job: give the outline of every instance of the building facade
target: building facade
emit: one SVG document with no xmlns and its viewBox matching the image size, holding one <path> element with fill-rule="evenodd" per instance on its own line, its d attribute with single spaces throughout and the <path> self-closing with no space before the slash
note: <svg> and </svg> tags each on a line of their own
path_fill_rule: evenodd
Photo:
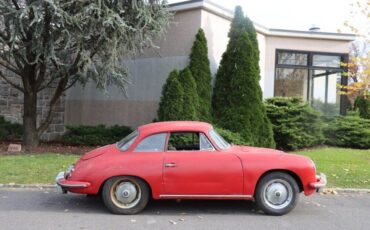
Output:
<svg viewBox="0 0 370 230">
<path fill-rule="evenodd" d="M 108 87 L 108 94 L 98 91 L 92 82 L 84 88 L 76 86 L 68 90 L 62 100 L 64 112 L 64 116 L 60 119 L 64 125 L 90 125 L 103 124 L 110 125 L 119 124 L 133 127 L 150 122 L 156 118 L 162 87 L 171 71 L 175 69 L 181 70 L 188 65 L 191 48 L 199 27 L 204 30 L 208 44 L 208 56 L 210 61 L 212 74 L 215 75 L 223 53 L 226 49 L 228 41 L 228 33 L 233 15 L 232 11 L 224 8 L 211 1 L 205 0 L 193 0 L 170 5 L 170 10 L 174 12 L 174 22 L 169 29 L 166 37 L 158 40 L 159 49 L 148 49 L 141 55 L 132 60 L 124 60 L 122 64 L 128 67 L 131 84 L 127 86 L 127 96 L 113 86 Z M 345 83 L 345 79 L 341 75 L 342 70 L 340 66 L 341 61 L 345 61 L 348 55 L 349 43 L 354 39 L 354 35 L 346 34 L 270 29 L 255 23 L 259 45 L 261 77 L 260 83 L 264 98 L 269 98 L 275 96 L 300 96 L 314 107 L 329 115 L 337 115 L 344 110 L 343 101 L 337 89 L 337 83 Z M 5 110 L 12 110 L 12 103 L 8 100 L 7 105 L 0 113 L 7 116 Z"/>
</svg>

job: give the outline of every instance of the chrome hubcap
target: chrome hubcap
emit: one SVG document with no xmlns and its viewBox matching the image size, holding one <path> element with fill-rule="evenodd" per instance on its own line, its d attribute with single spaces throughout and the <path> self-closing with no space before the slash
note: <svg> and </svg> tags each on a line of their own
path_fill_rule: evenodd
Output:
<svg viewBox="0 0 370 230">
<path fill-rule="evenodd" d="M 113 200 L 114 203 L 121 208 L 130 208 L 135 206 L 140 201 L 141 195 L 141 191 L 139 187 L 136 183 L 129 181 L 121 181 L 119 182 L 118 182 L 114 185 L 112 190 Z"/>
<path fill-rule="evenodd" d="M 284 180 L 279 179 L 275 179 L 275 180 L 270 181 L 265 187 L 263 196 L 267 205 L 275 209 L 282 209 L 288 206 L 292 200 L 293 196 L 293 192 L 292 188 L 290 184 Z"/>
</svg>

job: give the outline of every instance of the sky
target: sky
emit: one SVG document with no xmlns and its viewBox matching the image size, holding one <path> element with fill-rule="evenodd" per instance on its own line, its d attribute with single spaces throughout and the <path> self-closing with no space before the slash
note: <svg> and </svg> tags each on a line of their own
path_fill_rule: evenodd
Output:
<svg viewBox="0 0 370 230">
<path fill-rule="evenodd" d="M 244 13 L 252 20 L 268 28 L 280 29 L 301 30 L 306 31 L 312 26 L 320 27 L 322 32 L 335 32 L 339 29 L 343 32 L 351 32 L 343 26 L 344 21 L 351 19 L 351 8 L 350 4 L 355 2 L 355 0 L 210 0 L 229 9 L 234 9 L 236 5 L 242 6 Z M 169 3 L 181 2 L 185 0 L 168 0 Z"/>
</svg>

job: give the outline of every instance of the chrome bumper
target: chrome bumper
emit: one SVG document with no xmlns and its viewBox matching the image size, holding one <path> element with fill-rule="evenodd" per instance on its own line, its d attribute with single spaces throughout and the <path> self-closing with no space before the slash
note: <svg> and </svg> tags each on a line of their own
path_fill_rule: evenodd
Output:
<svg viewBox="0 0 370 230">
<path fill-rule="evenodd" d="M 317 192 L 320 192 L 327 184 L 327 178 L 325 174 L 323 173 L 318 174 L 320 175 L 316 175 L 316 182 L 312 182 L 308 185 L 310 185 L 310 187 L 317 189 Z"/>
<path fill-rule="evenodd" d="M 89 182 L 84 182 L 67 180 L 65 176 L 67 174 L 64 172 L 59 172 L 56 177 L 55 182 L 56 180 L 56 186 L 58 191 L 62 193 L 67 193 L 68 189 L 76 189 L 87 188 L 91 185 L 90 184 Z"/>
</svg>

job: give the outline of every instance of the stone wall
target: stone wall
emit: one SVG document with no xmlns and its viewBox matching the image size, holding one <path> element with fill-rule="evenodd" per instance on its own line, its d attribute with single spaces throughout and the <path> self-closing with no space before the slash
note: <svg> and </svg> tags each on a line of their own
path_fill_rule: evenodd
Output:
<svg viewBox="0 0 370 230">
<path fill-rule="evenodd" d="M 0 77 L 0 116 L 4 116 L 6 120 L 13 122 L 22 123 L 23 119 L 23 93 L 16 89 L 12 87 L 2 79 Z M 58 140 L 65 131 L 64 122 L 65 100 L 65 95 L 63 95 L 57 103 L 54 110 L 53 119 L 47 130 L 41 137 L 42 140 Z M 37 126 L 39 126 L 41 121 L 42 121 L 47 117 L 50 99 L 53 92 L 53 88 L 51 87 L 42 91 L 38 93 L 37 116 Z M 17 81 L 17 77 L 12 77 L 11 76 L 12 81 Z M 6 72 L 7 75 L 10 76 L 11 72 Z"/>
</svg>

